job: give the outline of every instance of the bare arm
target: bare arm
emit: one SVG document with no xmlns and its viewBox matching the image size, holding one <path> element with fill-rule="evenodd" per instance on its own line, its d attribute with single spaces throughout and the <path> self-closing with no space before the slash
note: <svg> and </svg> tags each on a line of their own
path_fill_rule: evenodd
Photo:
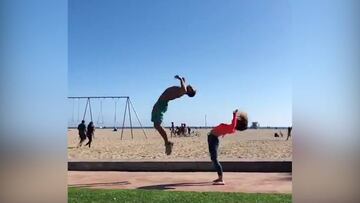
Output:
<svg viewBox="0 0 360 203">
<path fill-rule="evenodd" d="M 231 126 L 233 129 L 236 127 L 237 123 L 237 117 L 238 109 L 237 109 L 233 111 L 233 117 L 232 121 Z"/>
<path fill-rule="evenodd" d="M 183 76 L 182 78 L 178 75 L 176 75 L 175 78 L 179 80 L 180 80 L 181 89 L 183 92 L 184 93 L 188 92 L 187 91 L 185 82 L 185 78 Z"/>
</svg>

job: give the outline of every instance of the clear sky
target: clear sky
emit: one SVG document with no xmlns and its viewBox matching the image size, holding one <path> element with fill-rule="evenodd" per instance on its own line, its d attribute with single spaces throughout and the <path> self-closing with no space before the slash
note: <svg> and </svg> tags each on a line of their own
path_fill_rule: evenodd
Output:
<svg viewBox="0 0 360 203">
<path fill-rule="evenodd" d="M 292 16 L 290 2 L 281 0 L 275 1 L 262 0 L 252 1 L 229 0 L 225 1 L 203 0 L 155 0 L 151 1 L 129 0 L 71 0 L 69 4 L 69 57 L 68 84 L 69 96 L 110 95 L 126 95 L 130 96 L 143 125 L 150 126 L 151 110 L 159 95 L 169 86 L 180 84 L 173 77 L 177 74 L 185 77 L 188 82 L 198 89 L 197 95 L 192 98 L 186 97 L 170 102 L 168 110 L 164 118 L 164 124 L 185 122 L 189 125 L 204 125 L 204 118 L 207 114 L 208 126 L 231 121 L 231 113 L 236 107 L 247 112 L 251 121 L 258 121 L 261 126 L 289 126 L 292 122 L 292 80 L 291 76 Z M 103 105 L 105 122 L 113 123 L 113 100 Z M 99 102 L 93 102 L 93 109 L 95 122 L 99 113 Z M 123 102 L 117 115 L 120 119 L 124 106 Z M 72 105 L 69 101 L 70 117 L 72 116 Z M 84 110 L 85 105 L 81 104 L 80 115 Z M 74 111 L 77 116 L 77 102 Z"/>
</svg>

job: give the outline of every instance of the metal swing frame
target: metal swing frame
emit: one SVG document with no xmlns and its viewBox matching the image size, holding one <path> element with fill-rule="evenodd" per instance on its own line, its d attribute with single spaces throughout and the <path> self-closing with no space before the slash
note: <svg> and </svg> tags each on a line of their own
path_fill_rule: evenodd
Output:
<svg viewBox="0 0 360 203">
<path fill-rule="evenodd" d="M 131 136 L 132 140 L 133 138 L 133 129 L 132 122 L 131 109 L 132 109 L 134 113 L 146 139 L 147 139 L 147 136 L 138 116 L 138 115 L 131 101 L 129 96 L 73 96 L 67 98 L 73 100 L 78 99 L 78 100 L 82 99 L 86 99 L 87 100 L 83 117 L 83 121 L 84 120 L 86 115 L 88 106 L 89 106 L 90 115 L 91 117 L 91 121 L 93 121 L 91 106 L 91 100 L 98 99 L 126 99 L 125 107 L 125 111 L 124 111 L 121 134 L 121 139 L 122 141 L 125 125 L 125 121 L 127 113 L 128 112 L 129 112 L 129 116 L 128 114 L 130 124 Z M 114 120 L 115 124 L 114 128 L 116 128 L 116 109 L 117 101 L 115 101 L 115 113 Z"/>
</svg>

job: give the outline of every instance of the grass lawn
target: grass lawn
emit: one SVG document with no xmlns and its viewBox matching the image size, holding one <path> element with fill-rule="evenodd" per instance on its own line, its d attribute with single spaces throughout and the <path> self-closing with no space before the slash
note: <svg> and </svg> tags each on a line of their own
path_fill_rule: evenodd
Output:
<svg viewBox="0 0 360 203">
<path fill-rule="evenodd" d="M 235 202 L 258 203 L 262 203 L 291 202 L 292 200 L 291 194 L 264 194 L 242 193 L 233 193 L 211 192 L 188 192 L 172 191 L 150 190 L 113 190 L 76 188 L 70 187 L 68 190 L 68 202 L 73 203 L 97 203 L 120 202 L 134 202 L 138 203 L 141 202 L 152 203 L 150 202 L 158 203 L 167 202 L 171 203 L 182 202 L 196 203 L 201 202 Z"/>
</svg>

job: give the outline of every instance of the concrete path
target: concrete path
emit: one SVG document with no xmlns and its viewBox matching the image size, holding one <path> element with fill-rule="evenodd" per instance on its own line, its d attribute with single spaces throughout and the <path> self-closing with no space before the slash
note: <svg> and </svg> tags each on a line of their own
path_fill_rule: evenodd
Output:
<svg viewBox="0 0 360 203">
<path fill-rule="evenodd" d="M 288 173 L 248 173 L 228 172 L 224 174 L 224 179 L 226 183 L 224 186 L 212 185 L 212 181 L 218 176 L 213 172 L 112 172 L 74 171 L 68 171 L 68 186 L 75 187 L 97 188 L 110 189 L 148 189 L 176 191 L 208 191 L 231 192 L 260 193 L 292 193 L 292 176 Z"/>
</svg>

